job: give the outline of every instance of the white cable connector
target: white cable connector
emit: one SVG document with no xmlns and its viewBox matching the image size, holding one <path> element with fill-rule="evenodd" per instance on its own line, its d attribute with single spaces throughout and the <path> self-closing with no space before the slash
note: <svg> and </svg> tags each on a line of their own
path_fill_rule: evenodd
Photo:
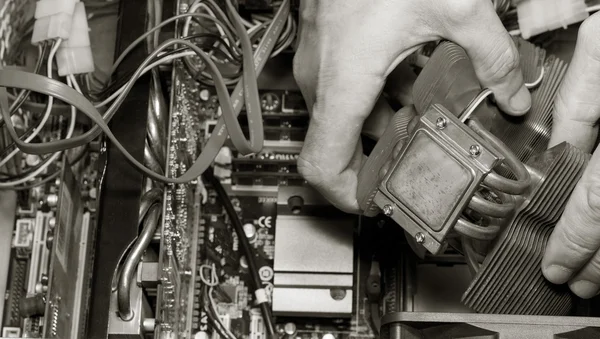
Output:
<svg viewBox="0 0 600 339">
<path fill-rule="evenodd" d="M 523 0 L 517 4 L 518 23 L 522 37 L 526 39 L 544 32 L 557 29 L 561 27 L 566 28 L 570 25 L 584 20 L 589 16 L 585 0 Z"/>
<path fill-rule="evenodd" d="M 77 0 L 39 0 L 36 4 L 34 27 L 31 40 L 33 44 L 52 39 L 61 39 L 65 40 L 69 39 L 72 23 L 72 18 Z"/>
<path fill-rule="evenodd" d="M 94 64 L 89 35 L 89 28 L 85 8 L 83 2 L 76 2 L 75 9 L 72 18 L 71 30 L 69 35 L 69 39 L 62 44 L 57 52 L 56 59 L 58 67 L 58 74 L 61 76 L 85 73 L 89 73 L 94 71 Z"/>
</svg>

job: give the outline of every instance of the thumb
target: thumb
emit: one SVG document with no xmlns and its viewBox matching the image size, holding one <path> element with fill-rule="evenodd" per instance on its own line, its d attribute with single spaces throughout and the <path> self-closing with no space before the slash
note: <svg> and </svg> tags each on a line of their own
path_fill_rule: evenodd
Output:
<svg viewBox="0 0 600 339">
<path fill-rule="evenodd" d="M 597 40 L 600 29 L 600 14 L 595 14 L 586 20 L 580 27 L 575 51 L 572 61 L 559 90 L 555 103 L 555 108 L 553 114 L 553 124 L 550 147 L 566 141 L 587 152 L 591 152 L 597 136 L 598 131 L 596 123 L 600 115 L 600 76 L 600 45 Z"/>
<path fill-rule="evenodd" d="M 556 226 L 548 242 L 542 264 L 542 269 L 545 276 L 550 282 L 561 284 L 569 280 L 593 255 L 600 246 L 600 151 L 596 151 L 571 197 L 559 222 Z"/>
</svg>

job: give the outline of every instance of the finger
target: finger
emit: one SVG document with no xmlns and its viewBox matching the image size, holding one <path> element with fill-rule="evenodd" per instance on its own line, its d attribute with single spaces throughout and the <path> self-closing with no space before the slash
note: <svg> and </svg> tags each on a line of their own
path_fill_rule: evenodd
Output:
<svg viewBox="0 0 600 339">
<path fill-rule="evenodd" d="M 555 228 L 548 242 L 542 262 L 542 269 L 544 274 L 549 281 L 560 284 L 568 281 L 592 256 L 600 247 L 600 151 L 596 151 L 569 200 L 562 216 Z"/>
<path fill-rule="evenodd" d="M 362 130 L 362 134 L 367 136 L 376 141 L 379 139 L 387 127 L 389 123 L 395 112 L 392 109 L 383 96 L 380 96 L 367 119 L 364 122 Z"/>
<path fill-rule="evenodd" d="M 597 41 L 598 33 L 600 29 L 600 14 L 595 14 L 586 20 L 581 26 L 579 30 L 575 52 L 572 61 L 561 85 L 555 101 L 555 108 L 553 114 L 553 124 L 550 147 L 565 141 L 569 142 L 587 152 L 591 152 L 597 137 L 598 130 L 596 124 L 600 116 L 600 61 L 600 46 Z"/>
<path fill-rule="evenodd" d="M 318 190 L 337 207 L 345 211 L 358 211 L 359 209 L 355 193 L 357 189 L 357 173 L 360 166 L 357 150 L 360 146 L 359 137 L 365 120 L 368 116 L 378 97 L 383 84 L 382 77 L 365 75 L 361 76 L 353 72 L 336 73 L 326 84 L 320 83 L 322 91 L 317 94 L 317 100 L 313 106 L 311 119 L 302 151 L 298 160 L 298 170 L 310 184 Z"/>
<path fill-rule="evenodd" d="M 597 251 L 592 258 L 582 269 L 569 283 L 570 289 L 577 295 L 582 298 L 591 298 L 597 295 L 600 290 L 600 251 Z"/>
<path fill-rule="evenodd" d="M 477 75 L 482 85 L 492 90 L 496 101 L 502 110 L 510 114 L 521 115 L 527 112 L 531 106 L 531 95 L 524 85 L 523 77 L 519 65 L 519 54 L 515 45 L 495 12 L 491 1 L 471 0 L 450 0 L 442 2 L 434 1 L 439 12 L 444 10 L 446 21 L 441 24 L 444 37 L 453 41 L 465 49 L 471 60 Z"/>
</svg>

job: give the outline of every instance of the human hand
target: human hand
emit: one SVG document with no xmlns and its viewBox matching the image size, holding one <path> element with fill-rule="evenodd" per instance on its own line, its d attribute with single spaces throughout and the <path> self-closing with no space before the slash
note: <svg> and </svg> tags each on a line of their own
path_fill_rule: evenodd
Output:
<svg viewBox="0 0 600 339">
<path fill-rule="evenodd" d="M 545 276 L 549 281 L 559 284 L 569 282 L 570 289 L 581 298 L 588 298 L 596 296 L 600 289 L 600 151 L 596 149 L 588 166 L 571 196 L 564 213 L 549 240 L 542 263 L 542 269 Z M 600 116 L 600 43 L 597 39 L 600 28 L 600 14 L 595 14 L 586 20 L 581 26 L 573 59 L 559 90 L 555 103 L 553 119 L 553 128 L 550 146 L 566 141 L 587 152 L 591 152 L 598 134 L 597 122 Z"/>
<path fill-rule="evenodd" d="M 425 43 L 442 39 L 453 41 L 464 48 L 472 61 L 478 77 L 483 86 L 491 89 L 499 106 L 503 111 L 517 115 L 523 114 L 530 108 L 531 98 L 524 84 L 520 69 L 518 52 L 495 12 L 491 0 L 399 0 L 359 1 L 333 0 L 324 1 L 304 0 L 301 4 L 300 41 L 294 61 L 294 74 L 311 113 L 311 119 L 303 149 L 298 160 L 298 169 L 308 182 L 339 208 L 348 212 L 359 212 L 357 197 L 357 175 L 364 160 L 359 138 L 363 124 L 370 114 L 384 86 L 387 77 L 399 63 Z"/>
</svg>

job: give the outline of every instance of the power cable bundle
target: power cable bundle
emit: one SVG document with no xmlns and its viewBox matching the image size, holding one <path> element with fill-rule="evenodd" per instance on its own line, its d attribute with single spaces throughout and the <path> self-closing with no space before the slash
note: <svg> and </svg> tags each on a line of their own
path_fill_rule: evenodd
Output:
<svg viewBox="0 0 600 339">
<path fill-rule="evenodd" d="M 21 71 L 4 69 L 0 71 L 1 84 L 0 95 L 0 112 L 7 125 L 8 133 L 20 150 L 32 154 L 54 153 L 87 144 L 103 132 L 117 147 L 134 166 L 154 180 L 171 183 L 184 183 L 197 179 L 210 165 L 229 136 L 240 153 L 245 154 L 258 152 L 262 148 L 263 136 L 261 111 L 255 75 L 261 71 L 276 45 L 289 17 L 289 0 L 283 2 L 266 28 L 255 51 L 253 51 L 249 35 L 239 15 L 231 3 L 227 0 L 227 10 L 231 23 L 239 37 L 243 63 L 242 81 L 238 81 L 230 97 L 226 83 L 209 53 L 187 40 L 181 39 L 169 39 L 163 43 L 148 56 L 125 85 L 104 101 L 94 105 L 81 94 L 60 82 L 49 78 Z M 173 54 L 161 59 L 160 53 L 175 45 L 188 49 L 180 52 L 192 52 L 202 60 L 215 86 L 223 114 L 217 123 L 215 131 L 206 144 L 204 151 L 186 173 L 178 178 L 168 178 L 147 168 L 135 159 L 131 155 L 112 134 L 107 124 L 114 115 L 137 79 L 152 68 L 166 61 L 170 61 L 183 55 Z M 35 144 L 21 141 L 10 119 L 7 88 L 25 89 L 54 97 L 76 108 L 91 119 L 96 125 L 79 136 L 43 143 Z M 157 30 L 169 23 L 185 17 L 197 17 L 217 22 L 213 16 L 199 13 L 186 13 L 174 17 L 163 22 L 136 40 L 115 62 L 113 71 L 132 49 Z M 250 141 L 246 139 L 236 118 L 245 103 L 248 114 L 250 129 Z M 113 102 L 103 115 L 96 109 L 110 103 Z"/>
</svg>

